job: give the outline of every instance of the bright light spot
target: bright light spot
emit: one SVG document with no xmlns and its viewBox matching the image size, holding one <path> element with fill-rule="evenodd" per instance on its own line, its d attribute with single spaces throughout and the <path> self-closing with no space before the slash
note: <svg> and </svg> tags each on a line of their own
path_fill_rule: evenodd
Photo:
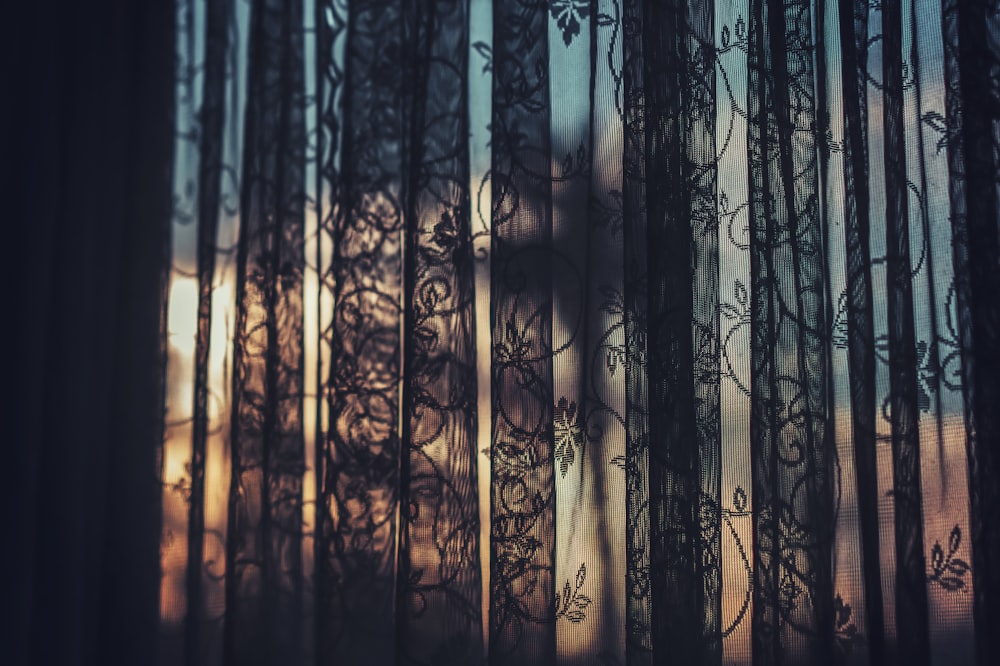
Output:
<svg viewBox="0 0 1000 666">
<path fill-rule="evenodd" d="M 193 356 L 195 346 L 197 327 L 198 284 L 195 279 L 183 277 L 175 275 L 172 280 L 169 297 L 168 326 L 170 346 L 178 353 L 186 357 Z"/>
</svg>

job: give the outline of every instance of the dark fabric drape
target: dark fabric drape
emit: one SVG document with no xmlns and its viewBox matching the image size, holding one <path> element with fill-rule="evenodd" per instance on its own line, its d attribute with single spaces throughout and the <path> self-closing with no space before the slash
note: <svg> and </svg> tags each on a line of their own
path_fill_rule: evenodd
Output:
<svg viewBox="0 0 1000 666">
<path fill-rule="evenodd" d="M 882 5 L 882 64 L 886 226 L 886 260 L 889 343 L 890 406 L 893 467 L 895 524 L 897 629 L 900 636 L 911 636 L 912 640 L 900 641 L 896 659 L 902 663 L 928 663 L 928 646 L 926 641 L 928 621 L 921 513 L 920 461 L 918 423 L 916 343 L 913 318 L 912 267 L 909 238 L 909 209 L 907 202 L 906 159 L 904 136 L 901 24 L 902 20 L 900 3 L 892 0 Z"/>
<path fill-rule="evenodd" d="M 867 84 L 863 72 L 867 71 L 868 43 L 868 5 L 864 2 L 838 4 L 839 35 L 843 54 L 842 87 L 844 91 L 845 225 L 846 300 L 852 434 L 855 443 L 853 460 L 858 478 L 859 534 L 865 590 L 865 615 L 868 620 L 866 630 L 871 658 L 878 664 L 886 659 L 877 507 L 878 499 L 876 442 L 875 357 L 869 351 L 874 344 L 873 301 L 871 269 L 868 254 L 871 230 L 869 185 L 867 175 L 868 149 L 866 128 Z"/>
<path fill-rule="evenodd" d="M 1000 302 L 995 298 L 1000 260 L 998 182 L 1000 167 L 997 151 L 997 118 L 995 112 L 1000 72 L 1000 49 L 997 44 L 998 20 L 996 4 L 946 3 L 944 17 L 949 127 L 961 129 L 949 144 L 950 190 L 953 209 L 953 237 L 957 275 L 957 293 L 961 314 L 967 426 L 969 434 L 969 456 L 972 562 L 976 574 L 975 611 L 977 655 L 987 655 L 992 649 L 988 627 L 997 626 L 1000 616 L 1000 528 L 990 519 L 1000 507 L 1000 493 L 995 482 L 1000 471 L 1000 424 L 995 406 L 998 398 L 997 355 L 979 354 L 976 350 L 993 349 L 1000 331 Z"/>
<path fill-rule="evenodd" d="M 12 591 L 12 663 L 311 664 L 990 664 L 1000 623 L 1000 420 L 1000 298 L 1000 5 L 983 0 L 503 0 L 181 0 L 155 9 L 120 5 L 31 12 L 8 36 L 14 98 L 4 146 L 13 196 L 14 380 Z"/>
<path fill-rule="evenodd" d="M 170 245 L 171 183 L 174 122 L 173 48 L 176 28 L 172 3 L 97 2 L 89 5 L 23 6 L 7 13 L 3 58 L 5 105 L 2 143 L 6 242 L 5 279 L 11 299 L 6 312 L 10 356 L 5 374 L 11 388 L 4 412 L 11 426 L 2 437 L 10 472 L 2 490 L 13 529 L 4 540 L 4 662 L 14 664 L 133 664 L 154 662 L 157 644 L 161 491 L 159 482 L 164 420 L 165 307 Z"/>
<path fill-rule="evenodd" d="M 750 429 L 754 531 L 753 655 L 755 663 L 822 663 L 830 659 L 833 629 L 829 562 L 832 531 L 831 470 L 825 347 L 828 343 L 824 318 L 824 252 L 817 201 L 819 196 L 815 129 L 817 113 L 813 61 L 810 2 L 751 3 L 748 31 L 748 109 L 751 360 Z"/>
<path fill-rule="evenodd" d="M 214 0 L 206 5 L 206 52 L 204 66 L 203 106 L 201 111 L 202 129 L 199 139 L 198 190 L 197 266 L 198 296 L 196 354 L 193 385 L 192 429 L 190 467 L 190 498 L 188 506 L 188 540 L 185 595 L 188 607 L 184 627 L 185 635 L 184 644 L 185 660 L 192 665 L 200 663 L 204 644 L 202 626 L 205 617 L 204 598 L 205 470 L 209 425 L 209 359 L 211 348 L 211 326 L 216 264 L 216 255 L 222 191 L 225 101 L 225 80 L 229 41 L 228 28 L 232 13 L 232 3 L 225 0 Z"/>
<path fill-rule="evenodd" d="M 649 507 L 650 656 L 654 663 L 669 653 L 676 663 L 717 663 L 721 658 L 720 531 L 711 514 L 718 511 L 720 483 L 718 261 L 715 144 L 715 66 L 712 54 L 713 7 L 698 3 L 637 3 L 642 29 L 635 46 L 642 50 L 641 71 L 635 74 L 644 91 L 643 127 L 644 195 L 640 216 L 625 215 L 625 229 L 641 241 L 637 253 L 644 255 L 645 271 L 634 297 L 645 316 L 648 359 L 636 369 L 645 373 L 645 440 L 642 445 L 648 448 L 647 488 Z"/>
</svg>

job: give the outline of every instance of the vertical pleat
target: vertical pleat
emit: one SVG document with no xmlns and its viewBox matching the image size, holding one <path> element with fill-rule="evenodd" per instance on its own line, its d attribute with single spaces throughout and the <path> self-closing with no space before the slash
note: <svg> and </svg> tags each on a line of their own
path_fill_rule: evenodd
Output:
<svg viewBox="0 0 1000 666">
<path fill-rule="evenodd" d="M 468 3 L 463 0 L 435 0 L 404 3 L 407 79 L 404 85 L 406 162 L 402 182 L 405 227 L 404 268 L 404 329 L 403 444 L 400 486 L 400 540 L 397 579 L 397 663 L 471 664 L 482 658 L 479 523 L 476 458 L 476 382 L 473 319 L 474 287 L 470 222 L 468 124 L 467 115 Z"/>
<path fill-rule="evenodd" d="M 555 405 L 554 419 L 558 503 L 556 627 L 559 664 L 622 663 L 625 656 L 625 522 L 621 519 L 625 496 L 623 466 L 625 446 L 624 418 L 625 356 L 623 296 L 621 91 L 617 84 L 621 69 L 620 1 L 604 0 L 577 4 L 573 15 L 568 5 L 561 6 L 566 13 L 551 12 L 549 23 L 552 99 L 573 100 L 553 106 L 551 122 L 553 135 L 553 234 L 560 256 L 554 263 L 554 344 L 558 352 L 554 365 Z M 579 33 L 574 32 L 572 18 L 578 18 Z"/>
<path fill-rule="evenodd" d="M 317 632 L 320 660 L 353 663 L 392 663 L 395 652 L 394 604 L 396 583 L 397 524 L 399 507 L 402 265 L 403 118 L 399 95 L 403 84 L 402 16 L 397 2 L 352 2 L 348 11 L 344 74 L 342 136 L 336 217 L 332 221 L 332 271 L 334 306 L 330 337 L 329 417 L 323 487 L 326 504 L 320 507 L 324 533 L 318 564 L 323 576 Z"/>
<path fill-rule="evenodd" d="M 703 664 L 722 664 L 722 618 L 721 485 L 722 463 L 721 427 L 721 380 L 719 208 L 716 127 L 716 25 L 714 4 L 688 0 L 686 10 L 686 44 L 682 45 L 683 59 L 679 62 L 685 77 L 686 95 L 681 137 L 684 141 L 684 187 L 688 201 L 678 220 L 691 226 L 691 270 L 692 320 L 689 327 L 692 349 L 691 378 L 698 465 L 693 472 L 698 485 L 697 519 L 691 537 L 697 545 L 694 566 L 700 614 L 696 619 L 696 633 L 702 641 L 700 655 Z"/>
<path fill-rule="evenodd" d="M 340 170 L 345 72 L 343 53 L 338 59 L 338 47 L 342 48 L 347 34 L 347 16 L 344 8 L 333 0 L 317 0 L 315 4 L 316 37 L 317 163 L 316 211 L 318 232 L 316 266 L 320 276 L 317 321 L 317 382 L 316 439 L 314 455 L 316 490 L 313 593 L 314 597 L 313 652 L 318 663 L 331 662 L 339 637 L 333 630 L 333 620 L 340 617 L 339 610 L 332 603 L 339 580 L 331 549 L 334 528 L 333 493 L 335 479 L 328 476 L 326 464 L 331 457 L 332 436 L 327 427 L 328 419 L 334 408 L 335 394 L 327 389 L 330 377 L 323 374 L 324 365 L 332 351 L 338 328 L 324 307 L 334 299 L 339 265 L 329 260 L 328 243 L 342 234 L 340 194 L 343 186 Z"/>
<path fill-rule="evenodd" d="M 854 460 L 857 487 L 859 526 L 865 601 L 865 632 L 869 654 L 874 663 L 881 663 L 886 659 L 880 555 L 876 442 L 876 400 L 872 280 L 869 256 L 870 216 L 867 134 L 868 3 L 839 3 L 840 48 L 843 55 L 841 68 L 844 116 L 845 210 L 847 339 Z"/>
<path fill-rule="evenodd" d="M 719 412 L 718 249 L 714 130 L 715 123 L 714 32 L 711 9 L 705 14 L 697 3 L 647 3 L 643 19 L 644 81 L 647 108 L 645 142 L 646 167 L 648 358 L 650 577 L 654 661 L 676 663 L 719 663 L 722 657 L 719 639 L 720 591 L 719 475 L 720 471 Z"/>
<path fill-rule="evenodd" d="M 994 3 L 945 2 L 943 25 L 947 80 L 947 129 L 952 138 L 948 143 L 953 238 L 959 330 L 961 337 L 966 421 L 969 435 L 968 458 L 972 562 L 974 581 L 974 621 L 977 664 L 987 664 L 994 653 L 995 627 L 1000 625 L 1000 524 L 995 517 L 1000 513 L 1000 421 L 997 405 L 1000 401 L 1000 362 L 995 351 L 1000 345 L 1000 232 L 998 178 L 1000 171 L 1000 129 L 995 110 L 1000 99 L 996 86 L 1000 73 L 1000 16 Z"/>
<path fill-rule="evenodd" d="M 623 205 L 625 357 L 626 385 L 625 391 L 626 451 L 624 463 L 626 478 L 626 634 L 626 658 L 629 665 L 652 664 L 650 577 L 650 522 L 648 481 L 649 434 L 647 423 L 648 410 L 647 337 L 645 333 L 647 324 L 646 185 L 645 136 L 647 131 L 643 82 L 643 24 L 642 7 L 638 0 L 624 0 L 622 14 L 623 46 Z"/>
<path fill-rule="evenodd" d="M 203 652 L 204 595 L 205 471 L 209 418 L 209 360 L 213 293 L 215 286 L 215 270 L 220 210 L 226 92 L 226 68 L 229 45 L 228 35 L 231 7 L 228 0 L 206 0 L 206 49 L 202 98 L 198 177 L 197 245 L 198 301 L 190 473 L 191 483 L 188 518 L 188 541 L 185 597 L 187 605 L 185 624 L 184 653 L 185 666 L 197 666 L 202 663 Z"/>
<path fill-rule="evenodd" d="M 597 512 L 590 510 L 592 483 L 601 483 L 604 463 L 589 459 L 601 445 L 590 416 L 600 407 L 588 389 L 601 372 L 588 366 L 591 330 L 599 318 L 592 315 L 588 282 L 602 266 L 586 261 L 590 240 L 590 217 L 592 157 L 590 114 L 594 97 L 591 62 L 593 36 L 590 1 L 578 4 L 549 5 L 548 36 L 548 89 L 553 103 L 549 110 L 551 162 L 552 267 L 553 429 L 556 504 L 555 565 L 555 622 L 558 663 L 581 663 L 594 650 L 602 612 L 589 595 L 602 578 L 603 555 L 596 548 L 600 541 Z"/>
<path fill-rule="evenodd" d="M 901 7 L 898 0 L 886 0 L 882 5 L 883 136 L 885 175 L 886 262 L 889 383 L 889 412 L 892 442 L 896 567 L 895 593 L 896 619 L 896 658 L 900 664 L 925 664 L 929 659 L 927 597 L 923 539 L 922 494 L 920 474 L 920 441 L 918 427 L 918 410 L 917 365 L 912 286 L 913 276 L 910 252 L 906 162 L 904 139 Z"/>
<path fill-rule="evenodd" d="M 302 644 L 302 478 L 305 464 L 302 424 L 303 360 L 303 297 L 304 165 L 305 155 L 302 22 L 302 8 L 298 0 L 257 0 L 252 8 L 248 92 L 244 137 L 240 232 L 237 262 L 237 306 L 233 382 L 231 440 L 231 482 L 228 513 L 224 663 L 235 665 L 253 664 L 300 663 Z"/>
<path fill-rule="evenodd" d="M 749 32 L 749 103 L 751 311 L 751 403 L 750 438 L 753 479 L 754 536 L 753 663 L 826 663 L 832 658 L 833 610 L 830 567 L 833 525 L 831 466 L 826 419 L 827 384 L 823 246 L 818 205 L 815 100 L 813 74 L 812 27 L 809 3 L 794 1 L 779 5 L 752 2 Z"/>
<path fill-rule="evenodd" d="M 522 0 L 494 3 L 492 151 L 492 229 L 491 269 L 492 387 L 490 617 L 490 661 L 494 664 L 547 664 L 555 661 L 554 585 L 555 501 L 553 429 L 552 310 L 552 240 L 547 18 L 547 3 Z"/>
</svg>

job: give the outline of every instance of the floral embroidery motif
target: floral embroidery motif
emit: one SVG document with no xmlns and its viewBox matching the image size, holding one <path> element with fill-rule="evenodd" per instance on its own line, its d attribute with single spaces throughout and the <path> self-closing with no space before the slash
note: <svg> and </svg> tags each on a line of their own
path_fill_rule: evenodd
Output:
<svg viewBox="0 0 1000 666">
<path fill-rule="evenodd" d="M 961 539 L 961 529 L 956 524 L 949 535 L 948 544 L 948 551 L 946 555 L 939 541 L 935 541 L 931 554 L 931 565 L 932 573 L 928 576 L 928 580 L 938 584 L 947 591 L 965 590 L 965 582 L 964 577 L 971 567 L 967 562 L 954 556 L 960 545 Z"/>
<path fill-rule="evenodd" d="M 852 608 L 850 604 L 845 603 L 841 595 L 837 594 L 834 600 L 835 644 L 842 657 L 852 655 L 855 647 L 863 645 L 865 641 L 854 622 L 852 616 Z"/>
<path fill-rule="evenodd" d="M 555 458 L 558 462 L 562 478 L 566 476 L 569 466 L 573 464 L 575 460 L 576 449 L 582 447 L 583 441 L 583 427 L 579 422 L 576 402 L 567 402 L 566 397 L 561 397 L 555 411 L 554 417 Z"/>
<path fill-rule="evenodd" d="M 555 602 L 556 606 L 555 619 L 565 618 L 572 623 L 579 623 L 586 619 L 585 610 L 591 605 L 592 601 L 588 596 L 579 593 L 586 580 L 586 565 L 582 563 L 576 575 L 574 587 L 567 579 L 561 595 L 557 595 Z"/>
<path fill-rule="evenodd" d="M 573 38 L 580 34 L 581 28 L 580 20 L 589 18 L 590 10 L 589 0 L 551 0 L 550 7 L 552 17 L 556 19 L 558 28 L 562 31 L 564 41 L 566 46 L 570 46 Z"/>
</svg>

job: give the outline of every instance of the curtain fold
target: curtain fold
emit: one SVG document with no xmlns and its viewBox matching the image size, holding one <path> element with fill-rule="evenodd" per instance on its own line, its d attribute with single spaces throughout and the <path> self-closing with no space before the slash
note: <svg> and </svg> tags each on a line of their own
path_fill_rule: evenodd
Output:
<svg viewBox="0 0 1000 666">
<path fill-rule="evenodd" d="M 304 167 L 305 157 L 302 19 L 302 4 L 259 0 L 251 8 L 248 68 L 247 104 L 245 114 L 240 198 L 241 226 L 237 250 L 235 331 L 230 435 L 231 469 L 227 521 L 223 663 L 272 663 L 280 659 L 302 660 L 303 575 L 302 570 L 302 480 L 304 468 L 303 407 L 303 301 Z"/>
<path fill-rule="evenodd" d="M 751 3 L 748 30 L 748 100 L 750 304 L 751 351 L 750 430 L 754 532 L 753 655 L 761 663 L 823 663 L 830 659 L 833 629 L 831 601 L 833 597 L 829 558 L 832 540 L 831 446 L 828 434 L 826 346 L 829 342 L 824 319 L 824 250 L 819 216 L 818 157 L 816 141 L 817 113 L 811 2 L 768 3 L 755 1 Z"/>
<path fill-rule="evenodd" d="M 844 116 L 844 186 L 846 287 L 844 291 L 850 384 L 851 432 L 854 443 L 853 463 L 857 474 L 857 498 L 859 514 L 859 548 L 861 552 L 865 600 L 866 631 L 871 658 L 876 663 L 882 663 L 886 658 L 878 516 L 878 476 L 875 383 L 875 356 L 869 352 L 874 344 L 873 286 L 868 252 L 871 230 L 868 174 L 867 101 L 868 11 L 868 2 L 839 3 L 839 35 L 843 62 L 841 67 Z"/>
<path fill-rule="evenodd" d="M 527 1 L 493 4 L 491 174 L 492 192 L 490 302 L 492 339 L 491 376 L 492 420 L 490 462 L 490 662 L 505 663 L 551 663 L 556 657 L 556 624 L 554 619 L 556 511 L 553 416 L 554 405 L 553 384 L 553 261 L 550 100 L 548 73 L 548 9 L 544 3 Z"/>
<path fill-rule="evenodd" d="M 947 2 L 943 11 L 946 61 L 950 192 L 953 210 L 953 241 L 961 343 L 969 457 L 972 563 L 976 570 L 975 615 L 977 654 L 987 654 L 991 648 L 985 629 L 1000 620 L 1000 530 L 988 520 L 1000 506 L 1000 493 L 993 481 L 1000 472 L 1000 423 L 992 406 L 997 403 L 996 355 L 978 354 L 974 350 L 993 348 L 1000 330 L 1000 306 L 994 296 L 998 278 L 996 267 L 1000 257 L 997 184 L 1000 161 L 997 154 L 997 119 L 987 110 L 995 107 L 1000 60 L 1000 48 L 997 43 L 998 19 L 996 6 Z"/>
<path fill-rule="evenodd" d="M 895 596 L 898 635 L 913 637 L 899 642 L 898 662 L 920 664 L 928 662 L 928 617 L 921 509 L 921 479 L 917 397 L 918 387 L 912 280 L 906 153 L 904 143 L 902 20 L 900 2 L 891 0 L 882 4 L 882 87 L 886 256 L 889 394 L 888 405 L 891 424 L 896 565 Z"/>
<path fill-rule="evenodd" d="M 17 556 L 15 663 L 104 663 L 219 664 L 990 664 L 1000 620 L 1000 420 L 1000 298 L 1000 5 L 982 0 L 255 0 L 176 0 L 162 14 L 112 6 L 84 17 L 90 41 L 60 27 L 51 54 L 21 36 L 14 44 L 39 64 L 16 116 L 40 141 L 8 140 L 32 177 L 15 173 L 18 246 L 28 248 L 16 300 L 24 326 L 15 370 L 25 426 L 16 448 Z M 94 44 L 105 24 L 130 35 Z"/>
<path fill-rule="evenodd" d="M 464 2 L 428 3 L 407 3 L 405 32 L 408 117 L 405 121 L 404 220 L 408 220 L 404 240 L 404 340 L 402 433 L 405 450 L 401 456 L 399 564 L 397 574 L 397 651 L 403 663 L 466 663 L 478 661 L 482 654 L 482 627 L 477 458 L 477 391 L 474 311 L 475 290 L 471 230 L 468 99 L 468 7 Z"/>
<path fill-rule="evenodd" d="M 338 195 L 331 231 L 332 255 L 330 278 L 334 304 L 330 334 L 329 378 L 325 387 L 330 405 L 322 484 L 318 504 L 321 547 L 317 551 L 317 571 L 324 571 L 325 590 L 318 600 L 321 620 L 317 628 L 320 659 L 388 661 L 394 653 L 394 609 L 399 523 L 401 443 L 400 428 L 401 347 L 403 188 L 408 176 L 403 145 L 407 110 L 402 92 L 409 50 L 403 42 L 404 8 L 395 2 L 361 2 L 342 8 L 330 4 L 322 21 L 331 21 L 330 13 L 346 13 L 343 71 L 340 158 L 335 176 Z"/>
</svg>

